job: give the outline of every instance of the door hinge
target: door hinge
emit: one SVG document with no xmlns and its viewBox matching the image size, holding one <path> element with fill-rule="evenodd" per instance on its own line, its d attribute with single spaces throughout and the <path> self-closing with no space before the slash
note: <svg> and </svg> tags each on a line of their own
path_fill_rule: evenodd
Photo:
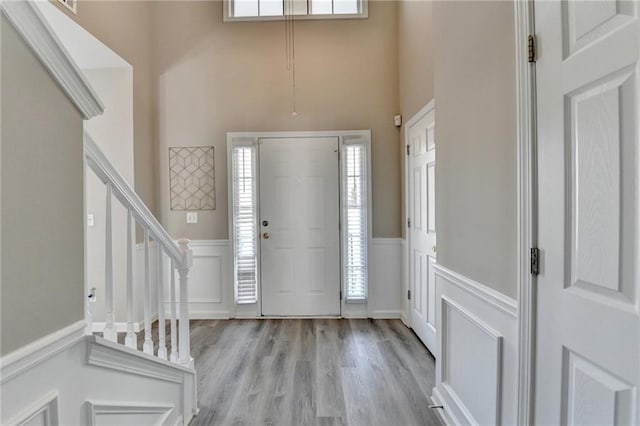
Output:
<svg viewBox="0 0 640 426">
<path fill-rule="evenodd" d="M 407 221 L 407 227 L 410 228 L 411 228 L 411 218 L 408 218 Z"/>
<path fill-rule="evenodd" d="M 537 59 L 537 47 L 536 36 L 534 35 L 530 35 L 529 34 L 527 43 L 528 51 L 528 62 L 531 63 L 535 63 Z"/>
<path fill-rule="evenodd" d="M 411 290 L 408 290 L 407 295 L 407 299 L 410 300 L 411 300 Z"/>
<path fill-rule="evenodd" d="M 410 154 L 410 146 L 408 143 L 406 146 L 406 155 L 409 156 Z"/>
<path fill-rule="evenodd" d="M 536 276 L 539 274 L 540 266 L 540 252 L 538 248 L 531 248 L 530 255 L 530 271 L 532 275 Z"/>
</svg>

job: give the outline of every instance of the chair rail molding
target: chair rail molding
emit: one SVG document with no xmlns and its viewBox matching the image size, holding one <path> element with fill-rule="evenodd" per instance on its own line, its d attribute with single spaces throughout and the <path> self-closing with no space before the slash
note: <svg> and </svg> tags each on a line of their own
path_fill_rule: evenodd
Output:
<svg viewBox="0 0 640 426">
<path fill-rule="evenodd" d="M 439 264 L 435 264 L 434 267 L 436 275 L 445 278 L 451 283 L 478 298 L 515 318 L 518 316 L 518 302 L 515 300 L 505 295 L 471 279 L 455 272 Z"/>
<path fill-rule="evenodd" d="M 101 101 L 46 20 L 34 2 L 25 0 L 16 0 L 0 2 L 0 8 L 3 14 L 18 32 L 35 55 L 45 67 L 82 114 L 85 121 L 104 112 L 104 106 Z"/>
<path fill-rule="evenodd" d="M 41 338 L 19 349 L 0 358 L 0 384 L 2 384 L 43 362 L 73 345 L 83 338 L 84 334 L 84 329 L 86 324 L 83 319 L 73 324 Z"/>
</svg>

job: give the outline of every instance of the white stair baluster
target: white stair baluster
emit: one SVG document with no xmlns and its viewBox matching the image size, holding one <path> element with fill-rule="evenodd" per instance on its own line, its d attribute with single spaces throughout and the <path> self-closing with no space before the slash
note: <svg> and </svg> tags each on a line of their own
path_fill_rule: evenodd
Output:
<svg viewBox="0 0 640 426">
<path fill-rule="evenodd" d="M 165 322 L 164 295 L 164 287 L 163 260 L 164 254 L 162 246 L 158 243 L 158 255 L 157 266 L 158 270 L 157 289 L 158 315 L 158 332 L 159 340 L 157 356 L 162 359 L 167 359 Z"/>
<path fill-rule="evenodd" d="M 114 311 L 115 297 L 113 275 L 113 245 L 112 222 L 112 187 L 111 183 L 107 183 L 106 188 L 106 209 L 105 232 L 105 302 L 106 322 L 103 334 L 104 338 L 111 341 L 117 341 L 117 332 L 115 328 L 115 309 Z"/>
<path fill-rule="evenodd" d="M 170 304 L 170 330 L 171 334 L 170 345 L 170 361 L 176 363 L 178 362 L 177 330 L 176 317 L 176 304 L 175 281 L 175 261 L 171 258 L 171 271 L 170 294 L 171 301 Z"/>
<path fill-rule="evenodd" d="M 180 309 L 179 324 L 179 352 L 180 364 L 193 367 L 193 360 L 190 354 L 190 338 L 188 306 L 188 281 L 189 271 L 192 265 L 192 253 L 188 246 L 189 241 L 185 239 L 180 239 L 178 244 L 183 255 L 183 263 L 179 270 L 180 288 L 179 311 Z"/>
<path fill-rule="evenodd" d="M 145 353 L 153 354 L 153 344 L 151 332 L 151 302 L 150 279 L 150 258 L 149 235 L 149 231 L 145 226 L 144 233 L 144 256 L 145 264 L 144 268 L 145 272 L 144 291 L 144 332 L 145 330 L 143 349 Z"/>
<path fill-rule="evenodd" d="M 125 346 L 132 348 L 137 348 L 137 339 L 134 328 L 133 313 L 134 309 L 133 272 L 133 235 L 134 229 L 133 215 L 131 210 L 128 210 L 127 225 L 127 333 L 125 339 Z"/>
<path fill-rule="evenodd" d="M 156 312 L 154 303 L 158 303 L 157 308 L 159 334 L 157 356 L 188 367 L 193 367 L 193 359 L 190 354 L 189 301 L 189 274 L 192 266 L 193 256 L 188 240 L 184 239 L 176 243 L 151 212 L 124 177 L 120 175 L 90 136 L 85 132 L 84 139 L 85 166 L 93 170 L 95 176 L 105 184 L 107 194 L 106 205 L 105 254 L 105 306 L 106 315 L 104 333 L 106 339 L 117 341 L 117 332 L 115 310 L 115 300 L 116 292 L 114 280 L 118 277 L 114 268 L 114 261 L 112 204 L 114 199 L 127 209 L 126 314 L 126 335 L 123 343 L 129 348 L 138 349 L 138 336 L 136 332 L 136 325 L 140 320 L 137 315 L 138 308 L 136 303 L 142 296 L 144 338 L 142 344 L 142 351 L 153 356 L 156 352 L 152 333 L 152 315 Z M 144 276 L 137 271 L 142 272 L 142 260 L 137 270 L 136 231 L 139 224 L 144 232 Z M 164 270 L 165 256 L 170 260 L 170 297 L 166 297 Z M 157 259 L 157 294 L 152 286 L 152 273 L 156 272 L 151 263 Z M 92 333 L 91 311 L 87 306 L 87 333 Z M 157 245 L 157 258 L 151 256 L 151 241 Z M 170 330 L 166 329 L 166 318 L 170 314 Z M 165 298 L 170 301 L 169 314 L 166 308 Z M 171 335 L 169 340 L 167 330 Z"/>
</svg>

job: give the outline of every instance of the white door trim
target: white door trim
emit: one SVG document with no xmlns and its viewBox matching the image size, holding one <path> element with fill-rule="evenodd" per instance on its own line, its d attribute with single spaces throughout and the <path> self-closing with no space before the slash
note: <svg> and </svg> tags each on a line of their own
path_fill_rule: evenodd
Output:
<svg viewBox="0 0 640 426">
<path fill-rule="evenodd" d="M 233 146 L 239 145 L 252 146 L 257 146 L 260 139 L 305 138 L 314 138 L 337 137 L 339 141 L 339 149 L 341 157 L 344 145 L 352 138 L 361 138 L 366 147 L 368 176 L 367 183 L 367 195 L 368 199 L 367 214 L 367 250 L 369 258 L 368 262 L 370 266 L 370 257 L 372 242 L 372 203 L 371 130 L 332 130 L 328 131 L 289 131 L 267 132 L 227 132 L 227 183 L 232 182 L 231 152 Z M 240 305 L 234 303 L 230 311 L 230 317 L 257 318 L 262 316 L 260 272 L 260 266 L 258 266 L 258 299 L 256 304 Z M 346 305 L 351 305 L 357 302 L 346 302 L 343 276 L 344 266 L 344 254 L 341 248 L 340 264 L 341 276 L 341 287 L 342 291 L 340 304 L 341 316 L 345 316 L 349 310 Z M 228 219 L 229 239 L 232 251 L 235 243 L 233 236 L 233 192 L 228 190 Z M 340 208 L 340 218 L 341 224 L 343 220 L 342 209 L 343 191 L 342 170 L 340 167 L 339 184 Z M 360 303 L 365 306 L 366 316 L 369 317 L 369 303 L 364 301 Z M 260 172 L 260 163 L 258 155 L 256 171 L 258 177 Z M 343 243 L 343 229 L 341 225 L 340 234 L 340 248 Z M 233 294 L 234 279 L 230 280 L 231 292 Z M 258 219 L 260 209 L 259 196 L 257 201 Z M 258 259 L 260 258 L 259 245 L 258 246 Z M 257 190 L 259 193 L 259 178 L 258 180 Z"/>
<path fill-rule="evenodd" d="M 518 424 L 533 424 L 533 415 L 535 348 L 535 276 L 531 274 L 531 248 L 537 246 L 536 211 L 536 153 L 535 78 L 535 62 L 529 62 L 528 37 L 534 34 L 533 0 L 514 0 L 516 47 L 517 139 L 517 178 L 518 220 L 517 224 L 518 242 L 518 377 L 517 415 Z"/>
</svg>

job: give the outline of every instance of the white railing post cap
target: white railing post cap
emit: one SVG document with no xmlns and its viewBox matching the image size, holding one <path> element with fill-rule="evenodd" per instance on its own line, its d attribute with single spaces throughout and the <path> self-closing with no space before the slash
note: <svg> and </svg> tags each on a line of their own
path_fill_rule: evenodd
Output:
<svg viewBox="0 0 640 426">
<path fill-rule="evenodd" d="M 184 257 L 184 268 L 189 269 L 193 266 L 193 252 L 189 246 L 190 240 L 186 239 L 187 238 L 183 238 L 176 241 Z"/>
</svg>

